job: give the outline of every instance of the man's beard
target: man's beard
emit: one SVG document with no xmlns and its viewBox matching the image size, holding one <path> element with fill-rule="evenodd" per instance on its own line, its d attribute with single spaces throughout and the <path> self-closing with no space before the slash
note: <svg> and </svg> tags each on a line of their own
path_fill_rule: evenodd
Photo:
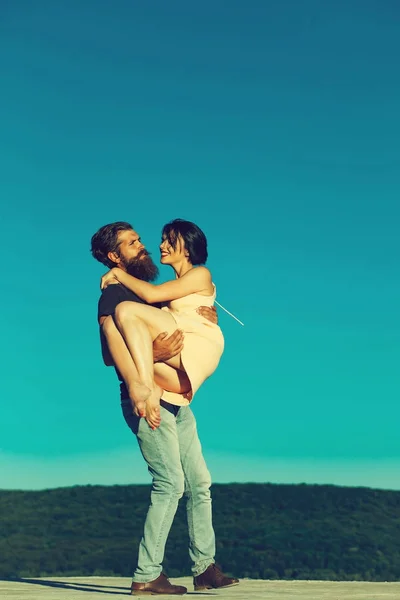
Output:
<svg viewBox="0 0 400 600">
<path fill-rule="evenodd" d="M 158 267 L 155 264 L 146 250 L 142 250 L 138 255 L 138 256 L 127 261 L 126 262 L 123 258 L 122 261 L 127 273 L 141 280 L 149 282 L 154 281 L 157 277 L 159 273 Z"/>
</svg>

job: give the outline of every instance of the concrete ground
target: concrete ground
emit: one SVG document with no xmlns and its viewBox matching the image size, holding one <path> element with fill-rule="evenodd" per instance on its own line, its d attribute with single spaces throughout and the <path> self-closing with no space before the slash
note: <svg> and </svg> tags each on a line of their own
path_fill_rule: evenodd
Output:
<svg viewBox="0 0 400 600">
<path fill-rule="evenodd" d="M 390 583 L 308 581 L 277 581 L 241 579 L 239 585 L 229 588 L 204 592 L 194 592 L 191 577 L 171 579 L 172 583 L 186 586 L 188 590 L 186 597 L 209 598 L 216 597 L 226 600 L 289 600 L 293 599 L 310 600 L 400 600 L 400 582 Z M 121 596 L 129 594 L 130 588 L 130 579 L 113 577 L 61 577 L 28 578 L 17 581 L 0 581 L 0 598 L 9 600 L 116 600 L 117 595 Z M 161 596 L 165 598 L 176 598 L 176 596 Z"/>
</svg>

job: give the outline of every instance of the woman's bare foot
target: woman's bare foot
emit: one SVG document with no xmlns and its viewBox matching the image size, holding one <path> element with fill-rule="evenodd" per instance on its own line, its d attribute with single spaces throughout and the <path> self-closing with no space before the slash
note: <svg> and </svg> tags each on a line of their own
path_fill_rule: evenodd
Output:
<svg viewBox="0 0 400 600">
<path fill-rule="evenodd" d="M 128 392 L 133 406 L 133 410 L 136 415 L 140 417 L 146 417 L 146 400 L 150 397 L 151 393 L 151 389 L 147 386 L 139 382 L 134 382 L 128 386 Z"/>
<path fill-rule="evenodd" d="M 153 389 L 151 393 L 148 397 L 146 401 L 146 420 L 151 428 L 155 429 L 159 426 L 161 422 L 160 409 L 160 401 L 162 393 L 162 389 L 157 385 L 155 384 Z"/>
</svg>

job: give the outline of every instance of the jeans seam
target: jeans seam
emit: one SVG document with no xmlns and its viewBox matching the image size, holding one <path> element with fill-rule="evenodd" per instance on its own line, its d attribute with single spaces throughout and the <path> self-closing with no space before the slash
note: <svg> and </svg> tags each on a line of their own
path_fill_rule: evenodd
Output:
<svg viewBox="0 0 400 600">
<path fill-rule="evenodd" d="M 166 518 L 169 513 L 171 504 L 172 504 L 174 497 L 171 493 L 166 511 L 165 511 L 163 520 L 160 527 L 160 530 L 155 549 L 155 554 L 157 554 L 162 536 L 162 534 L 164 531 Z M 167 462 L 165 460 L 165 456 L 161 449 L 161 445 L 159 444 L 159 440 L 156 434 L 156 445 L 160 453 L 160 457 L 162 458 L 163 465 L 167 473 L 169 479 L 172 481 L 171 476 L 170 470 L 169 470 Z"/>
<path fill-rule="evenodd" d="M 193 487 L 191 486 L 184 470 L 185 485 L 187 489 L 186 493 L 187 499 L 187 510 L 189 533 L 191 533 L 190 540 L 192 542 L 192 556 L 199 554 L 195 551 L 198 550 L 197 540 L 195 536 L 194 517 L 193 519 L 194 509 Z M 204 572 L 210 565 L 214 563 L 214 557 L 204 558 L 192 566 L 192 574 L 196 577 Z M 197 435 L 197 426 L 194 417 L 190 418 L 190 414 L 186 411 L 181 410 L 181 415 L 185 419 L 178 419 L 181 421 L 187 419 L 191 420 L 192 432 L 192 441 Z M 199 440 L 200 448 L 200 456 L 204 466 L 207 470 L 207 476 L 209 477 L 208 470 L 204 461 L 201 445 Z M 189 510 L 188 512 L 189 504 L 191 509 L 191 522 L 189 525 Z M 188 406 L 183 408 L 189 408 Z"/>
<path fill-rule="evenodd" d="M 141 450 L 153 479 L 152 496 L 157 499 L 149 502 L 152 507 L 152 517 L 148 523 L 152 530 L 146 530 L 147 515 L 145 522 L 145 530 L 149 537 L 142 537 L 140 545 L 145 544 L 139 552 L 138 562 L 133 577 L 133 581 L 140 582 L 147 582 L 157 578 L 162 570 L 162 557 L 159 550 L 162 546 L 164 555 L 168 533 L 166 526 L 168 522 L 172 522 L 179 501 L 176 483 L 177 477 L 171 477 L 175 471 L 171 472 L 167 445 L 162 434 L 157 431 L 152 432 L 145 429 L 147 424 L 140 420 L 141 426 L 137 436 Z M 166 421 L 176 419 L 170 412 L 162 408 Z M 161 509 L 162 513 L 161 518 L 153 522 L 154 516 Z M 174 433 L 166 430 L 164 434 L 167 438 Z M 170 483 L 169 489 L 165 490 L 164 482 Z M 158 462 L 153 471 L 152 465 L 153 461 Z M 177 468 L 182 467 L 178 461 Z M 174 514 L 171 513 L 174 506 L 175 508 Z M 154 538 L 151 531 L 155 534 Z M 164 544 L 160 543 L 164 540 Z"/>
<path fill-rule="evenodd" d="M 186 488 L 187 488 L 187 512 L 190 544 L 195 547 L 197 547 L 195 537 L 194 530 L 195 530 L 193 522 L 193 497 L 192 490 L 186 475 L 184 475 Z M 188 509 L 190 504 L 190 513 Z M 190 523 L 189 521 L 190 518 Z"/>
</svg>

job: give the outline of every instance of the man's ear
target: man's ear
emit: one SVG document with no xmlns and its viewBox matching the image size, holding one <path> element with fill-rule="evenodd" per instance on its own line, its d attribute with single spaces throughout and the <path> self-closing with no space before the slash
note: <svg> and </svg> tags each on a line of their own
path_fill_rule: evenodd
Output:
<svg viewBox="0 0 400 600">
<path fill-rule="evenodd" d="M 107 256 L 111 262 L 112 261 L 116 266 L 120 263 L 121 259 L 119 255 L 117 253 L 113 252 L 109 252 L 107 255 Z"/>
</svg>

